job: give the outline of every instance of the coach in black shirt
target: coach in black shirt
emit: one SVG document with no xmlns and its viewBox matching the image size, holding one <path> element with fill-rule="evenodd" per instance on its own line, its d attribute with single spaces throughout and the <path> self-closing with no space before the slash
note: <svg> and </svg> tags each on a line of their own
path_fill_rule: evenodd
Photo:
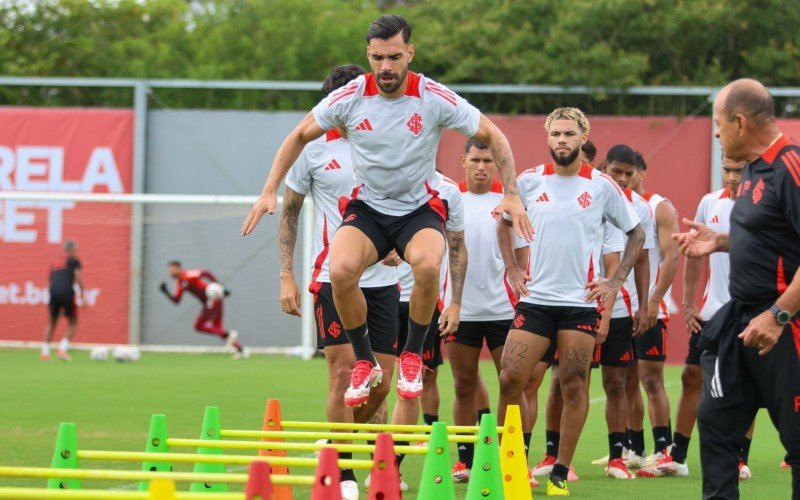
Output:
<svg viewBox="0 0 800 500">
<path fill-rule="evenodd" d="M 684 220 L 695 231 L 673 235 L 684 254 L 697 258 L 718 251 L 729 252 L 731 265 L 730 278 L 731 301 L 720 309 L 703 330 L 700 341 L 702 350 L 703 389 L 698 411 L 698 422 L 703 479 L 703 499 L 738 498 L 738 462 L 739 443 L 759 408 L 766 407 L 787 452 L 786 461 L 792 468 L 793 500 L 800 500 L 800 321 L 796 316 L 800 308 L 800 183 L 800 148 L 776 128 L 773 98 L 764 86 L 755 80 L 742 79 L 730 83 L 719 92 L 714 103 L 716 132 L 725 156 L 735 161 L 747 161 L 731 216 L 730 235 L 717 233 L 702 225 Z"/>
</svg>

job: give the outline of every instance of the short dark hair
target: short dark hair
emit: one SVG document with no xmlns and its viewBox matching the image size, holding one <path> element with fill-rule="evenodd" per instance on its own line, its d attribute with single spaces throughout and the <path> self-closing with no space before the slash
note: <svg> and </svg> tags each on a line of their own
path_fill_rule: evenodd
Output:
<svg viewBox="0 0 800 500">
<path fill-rule="evenodd" d="M 733 85 L 725 99 L 724 108 L 724 112 L 728 122 L 733 121 L 736 114 L 741 114 L 748 118 L 752 119 L 758 123 L 768 123 L 775 120 L 775 114 L 774 101 L 772 96 L 768 91 L 762 92 L 758 92 L 743 85 L 738 86 Z"/>
<path fill-rule="evenodd" d="M 585 155 L 588 161 L 591 162 L 595 160 L 597 152 L 595 145 L 588 139 L 581 147 L 581 149 Z"/>
<path fill-rule="evenodd" d="M 623 144 L 619 144 L 611 147 L 607 152 L 605 160 L 608 163 L 617 162 L 637 166 L 637 153 L 629 146 Z"/>
<path fill-rule="evenodd" d="M 640 170 L 647 170 L 647 164 L 642 154 L 641 153 L 637 151 L 636 154 L 636 168 Z"/>
<path fill-rule="evenodd" d="M 377 38 L 384 40 L 388 40 L 401 32 L 404 43 L 408 43 L 410 39 L 412 31 L 412 26 L 402 16 L 396 15 L 385 15 L 376 19 L 369 27 L 366 33 L 366 42 L 369 44 L 372 39 Z"/>
<path fill-rule="evenodd" d="M 323 96 L 327 96 L 335 90 L 345 85 L 349 82 L 357 77 L 366 73 L 366 71 L 360 66 L 353 64 L 349 64 L 347 65 L 337 66 L 331 69 L 323 84 L 322 89 Z"/>
<path fill-rule="evenodd" d="M 177 260 L 172 260 L 168 262 L 168 266 L 171 266 L 182 267 L 181 262 Z"/>
<path fill-rule="evenodd" d="M 474 138 L 468 138 L 465 145 L 464 152 L 465 154 L 469 152 L 472 147 L 481 150 L 488 150 L 489 146 L 485 143 L 481 142 Z"/>
</svg>

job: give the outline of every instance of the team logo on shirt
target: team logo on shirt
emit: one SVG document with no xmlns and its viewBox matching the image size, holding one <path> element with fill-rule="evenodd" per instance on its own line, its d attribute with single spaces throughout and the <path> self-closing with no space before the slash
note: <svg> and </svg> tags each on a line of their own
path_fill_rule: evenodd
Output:
<svg viewBox="0 0 800 500">
<path fill-rule="evenodd" d="M 518 314 L 515 318 L 513 322 L 514 329 L 518 329 L 524 324 L 525 320 L 524 316 L 522 314 Z"/>
<path fill-rule="evenodd" d="M 589 192 L 583 192 L 577 199 L 578 204 L 582 207 L 581 208 L 585 209 L 591 205 L 592 198 Z"/>
<path fill-rule="evenodd" d="M 324 169 L 325 170 L 338 170 L 342 168 L 338 161 L 334 158 L 327 165 Z"/>
<path fill-rule="evenodd" d="M 550 201 L 548 196 L 546 192 L 542 194 L 535 200 L 536 203 L 543 202 L 548 202 Z"/>
<path fill-rule="evenodd" d="M 360 124 L 355 127 L 355 130 L 360 131 L 373 131 L 371 124 L 368 119 L 365 118 L 362 122 L 358 123 Z"/>
<path fill-rule="evenodd" d="M 342 331 L 340 326 L 337 321 L 332 321 L 328 328 L 328 333 L 335 339 L 339 337 Z"/>
<path fill-rule="evenodd" d="M 754 204 L 758 204 L 763 197 L 764 185 L 763 179 L 759 179 L 753 190 L 752 196 L 752 200 Z"/>
<path fill-rule="evenodd" d="M 422 122 L 422 117 L 419 113 L 415 112 L 407 122 L 407 126 L 410 131 L 414 136 L 418 136 L 424 128 Z"/>
<path fill-rule="evenodd" d="M 742 195 L 748 191 L 751 185 L 751 181 L 747 180 L 744 184 L 740 184 L 737 194 L 737 196 L 741 196 Z"/>
<path fill-rule="evenodd" d="M 720 223 L 720 221 L 719 216 L 715 214 L 711 219 L 709 222 L 709 224 L 716 224 Z"/>
</svg>

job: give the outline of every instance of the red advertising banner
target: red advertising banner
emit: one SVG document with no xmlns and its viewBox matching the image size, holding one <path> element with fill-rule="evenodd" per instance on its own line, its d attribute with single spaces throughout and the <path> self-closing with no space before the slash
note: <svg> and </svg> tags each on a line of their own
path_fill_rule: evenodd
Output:
<svg viewBox="0 0 800 500">
<path fill-rule="evenodd" d="M 65 256 L 63 245 L 68 238 L 75 241 L 86 288 L 85 303 L 78 308 L 79 324 L 75 342 L 127 343 L 128 337 L 128 308 L 131 211 L 128 205 L 63 202 L 0 201 L 0 340 L 41 340 L 48 319 L 49 277 L 51 266 L 63 263 Z M 87 193 L 130 193 L 132 179 L 133 113 L 127 110 L 0 108 L 0 191 L 19 191 Z M 60 319 L 54 339 L 60 339 L 67 322 Z"/>
</svg>

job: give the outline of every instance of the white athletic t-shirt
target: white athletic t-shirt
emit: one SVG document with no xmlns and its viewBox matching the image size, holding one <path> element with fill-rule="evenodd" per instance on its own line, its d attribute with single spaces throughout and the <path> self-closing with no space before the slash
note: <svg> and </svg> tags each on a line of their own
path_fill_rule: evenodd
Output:
<svg viewBox="0 0 800 500">
<path fill-rule="evenodd" d="M 653 224 L 653 229 L 655 240 L 656 250 L 649 253 L 650 267 L 650 294 L 652 294 L 655 288 L 660 269 L 661 262 L 663 261 L 663 256 L 660 251 L 658 232 L 657 224 Z M 669 311 L 674 310 L 674 306 L 671 296 L 672 289 L 671 284 L 666 292 L 659 306 L 658 318 L 665 321 L 669 320 L 670 315 Z M 649 204 L 652 211 L 654 220 L 657 208 L 661 202 L 667 200 L 662 196 L 655 193 L 646 192 L 643 197 Z"/>
<path fill-rule="evenodd" d="M 729 285 L 730 263 L 729 254 L 722 252 L 714 252 L 709 257 L 709 264 L 710 270 L 709 277 L 703 297 L 700 314 L 703 320 L 708 321 L 718 310 L 722 306 L 730 300 Z M 734 203 L 729 189 L 725 188 L 705 195 L 701 200 L 698 207 L 695 221 L 706 225 L 715 231 L 725 233 L 730 233 L 730 216 Z"/>
<path fill-rule="evenodd" d="M 445 224 L 445 230 L 455 232 L 465 230 L 464 209 L 459 188 L 455 182 L 436 171 L 436 189 L 439 193 L 439 198 L 447 202 L 448 210 L 448 219 Z M 451 301 L 451 292 L 449 278 L 449 249 L 446 244 L 446 250 L 442 260 L 440 272 L 440 290 L 438 306 L 440 310 Z M 409 302 L 414 279 L 410 264 L 403 262 L 397 268 L 400 287 L 400 302 Z"/>
<path fill-rule="evenodd" d="M 528 303 L 552 306 L 591 307 L 585 300 L 586 292 L 585 285 L 597 276 L 603 236 L 603 222 L 608 221 L 625 233 L 631 231 L 639 222 L 636 214 L 621 189 L 613 179 L 583 163 L 578 175 L 567 177 L 556 175 L 553 162 L 524 171 L 518 178 L 519 193 L 534 230 L 534 238 L 531 245 L 529 295 L 520 300 Z"/>
<path fill-rule="evenodd" d="M 504 194 L 493 192 L 482 194 L 462 192 L 465 217 L 465 241 L 469 258 L 465 280 L 461 311 L 461 321 L 492 321 L 512 319 L 517 300 L 510 285 L 506 280 L 505 267 L 498 242 L 497 233 L 498 222 L 492 211 L 501 203 Z"/>
<path fill-rule="evenodd" d="M 298 159 L 289 171 L 285 181 L 286 185 L 299 194 L 306 195 L 310 192 L 314 203 L 315 217 L 314 238 L 313 242 L 312 281 L 309 287 L 310 291 L 315 291 L 319 283 L 329 283 L 329 246 L 335 233 L 342 221 L 340 201 L 346 203 L 352 190 L 354 172 L 348 142 L 335 129 L 330 131 L 324 136 L 306 145 Z M 392 267 L 378 263 L 366 269 L 359 282 L 359 286 L 364 288 L 390 286 L 398 282 L 396 270 Z"/>
<path fill-rule="evenodd" d="M 388 100 L 379 94 L 375 78 L 371 73 L 360 76 L 347 85 L 330 94 L 313 109 L 313 115 L 321 128 L 328 130 L 341 126 L 346 128 L 351 148 L 356 174 L 354 196 L 381 213 L 397 216 L 408 214 L 431 199 L 430 190 L 436 181 L 435 162 L 442 128 L 451 128 L 470 138 L 478 132 L 480 112 L 465 100 L 442 85 L 419 74 L 407 72 L 408 86 L 405 96 Z"/>
</svg>

